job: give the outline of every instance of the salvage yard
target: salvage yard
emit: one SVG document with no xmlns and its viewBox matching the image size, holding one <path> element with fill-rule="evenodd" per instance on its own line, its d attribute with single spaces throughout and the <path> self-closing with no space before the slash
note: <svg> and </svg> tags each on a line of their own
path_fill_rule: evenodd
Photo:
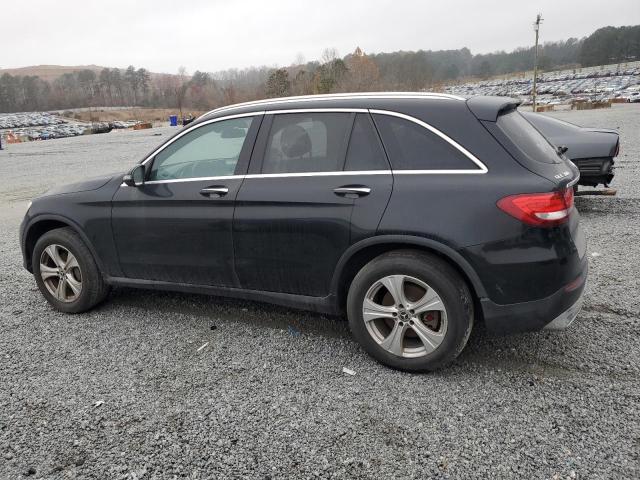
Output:
<svg viewBox="0 0 640 480">
<path fill-rule="evenodd" d="M 448 370 L 417 376 L 394 371 L 377 364 L 352 340 L 345 320 L 256 303 L 194 295 L 119 289 L 112 292 L 107 302 L 87 314 L 67 315 L 52 310 L 39 293 L 31 275 L 23 269 L 17 232 L 29 199 L 56 185 L 110 172 L 124 171 L 174 131 L 170 128 L 120 132 L 10 145 L 0 155 L 0 478 L 94 479 L 201 478 L 586 478 L 639 478 L 640 470 L 640 104 L 620 104 L 606 110 L 553 112 L 553 116 L 581 125 L 620 129 L 621 151 L 612 187 L 618 189 L 617 197 L 578 197 L 576 201 L 587 237 L 590 272 L 583 310 L 569 330 L 493 338 L 478 325 L 461 356 Z"/>
</svg>

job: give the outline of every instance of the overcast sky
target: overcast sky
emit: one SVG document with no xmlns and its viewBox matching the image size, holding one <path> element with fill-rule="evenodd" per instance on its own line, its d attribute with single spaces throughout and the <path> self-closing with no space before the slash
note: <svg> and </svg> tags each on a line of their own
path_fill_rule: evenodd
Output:
<svg viewBox="0 0 640 480">
<path fill-rule="evenodd" d="M 255 65 L 287 66 L 301 55 L 306 61 L 318 59 L 325 47 L 335 47 L 342 56 L 359 46 L 366 52 L 429 49 L 434 50 L 467 47 L 474 53 L 483 53 L 529 45 L 533 42 L 532 24 L 538 11 L 543 14 L 541 42 L 586 36 L 598 27 L 640 24 L 640 0 L 479 0 L 420 1 L 416 0 L 262 0 L 241 1 L 197 0 L 21 0 L 2 3 L 0 15 L 0 69 L 41 64 L 76 65 L 94 64 L 111 67 L 125 67 L 130 64 L 157 72 L 175 72 L 184 65 L 190 74 L 195 70 L 210 71 Z"/>
</svg>

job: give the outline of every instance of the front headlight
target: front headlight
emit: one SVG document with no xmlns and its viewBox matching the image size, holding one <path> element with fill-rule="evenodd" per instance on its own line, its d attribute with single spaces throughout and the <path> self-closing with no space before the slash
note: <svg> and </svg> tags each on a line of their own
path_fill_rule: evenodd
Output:
<svg viewBox="0 0 640 480">
<path fill-rule="evenodd" d="M 26 209 L 27 213 L 32 205 L 32 201 L 29 201 L 27 207 L 27 211 Z"/>
</svg>

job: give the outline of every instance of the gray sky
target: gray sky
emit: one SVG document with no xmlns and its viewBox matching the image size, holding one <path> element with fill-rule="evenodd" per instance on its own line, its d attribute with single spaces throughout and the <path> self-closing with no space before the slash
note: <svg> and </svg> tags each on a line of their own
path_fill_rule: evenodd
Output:
<svg viewBox="0 0 640 480">
<path fill-rule="evenodd" d="M 586 36 L 598 27 L 640 24 L 640 0 L 478 0 L 422 0 L 270 0 L 225 1 L 213 0 L 24 0 L 3 2 L 0 23 L 0 69 L 41 64 L 77 65 L 94 64 L 112 67 L 125 67 L 130 64 L 157 72 L 175 72 L 182 64 L 190 74 L 195 70 L 211 71 L 255 65 L 283 66 L 291 64 L 300 54 L 307 60 L 317 60 L 325 47 L 335 47 L 342 56 L 359 46 L 366 52 L 429 49 L 434 50 L 467 47 L 474 53 L 483 53 L 529 45 L 533 42 L 532 24 L 538 11 L 543 14 L 541 41 L 547 41 Z"/>
</svg>

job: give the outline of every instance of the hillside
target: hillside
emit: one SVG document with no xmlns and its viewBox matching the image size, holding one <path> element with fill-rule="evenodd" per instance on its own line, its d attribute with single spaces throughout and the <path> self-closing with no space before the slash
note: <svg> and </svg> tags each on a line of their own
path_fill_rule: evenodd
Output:
<svg viewBox="0 0 640 480">
<path fill-rule="evenodd" d="M 15 76 L 36 76 L 46 81 L 50 82 L 67 73 L 75 73 L 84 70 L 91 70 L 98 73 L 105 67 L 94 65 L 72 66 L 50 65 L 37 65 L 35 66 L 29 66 L 25 67 L 0 69 L 0 76 L 6 73 Z"/>
</svg>

